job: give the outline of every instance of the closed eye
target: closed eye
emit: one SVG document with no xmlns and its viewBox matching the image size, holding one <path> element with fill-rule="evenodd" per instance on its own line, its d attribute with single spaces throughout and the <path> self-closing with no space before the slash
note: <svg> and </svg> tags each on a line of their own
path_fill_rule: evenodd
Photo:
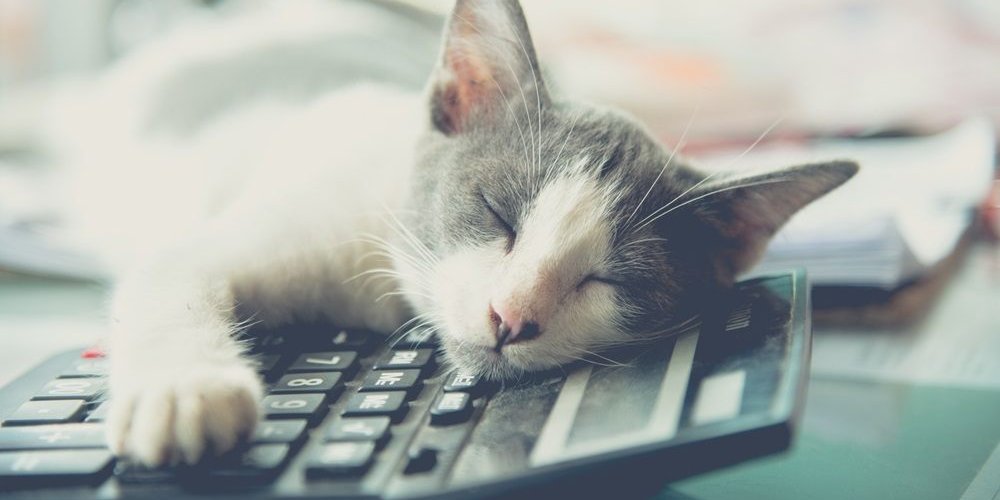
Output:
<svg viewBox="0 0 1000 500">
<path fill-rule="evenodd" d="M 495 220 L 502 229 L 506 233 L 507 239 L 505 251 L 508 253 L 512 250 L 517 237 L 517 233 L 513 227 L 490 203 L 483 193 L 481 191 L 479 194 L 487 210 L 491 213 Z"/>
<path fill-rule="evenodd" d="M 623 282 L 614 278 L 598 274 L 593 273 L 584 277 L 577 286 L 578 289 L 591 284 L 598 283 L 614 287 L 620 287 L 625 286 Z"/>
</svg>

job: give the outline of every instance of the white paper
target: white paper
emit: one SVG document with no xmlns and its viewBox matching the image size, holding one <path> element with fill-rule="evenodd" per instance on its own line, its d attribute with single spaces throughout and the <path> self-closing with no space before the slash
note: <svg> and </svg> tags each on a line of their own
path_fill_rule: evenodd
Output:
<svg viewBox="0 0 1000 500">
<path fill-rule="evenodd" d="M 842 187 L 802 210 L 777 234 L 760 266 L 760 271 L 806 266 L 812 283 L 872 286 L 890 289 L 923 273 L 950 253 L 971 221 L 976 207 L 985 197 L 991 185 L 995 148 L 994 130 L 988 119 L 972 118 L 938 135 L 917 138 L 822 141 L 803 145 L 759 147 L 740 159 L 737 152 L 696 158 L 696 164 L 710 171 L 734 169 L 748 173 L 834 159 L 851 159 L 859 162 L 861 169 L 857 176 Z"/>
<path fill-rule="evenodd" d="M 946 386 L 1000 388 L 1000 275 L 988 270 L 995 269 L 1000 255 L 992 248 L 978 247 L 964 261 L 965 268 L 950 280 L 949 285 L 936 302 L 932 303 L 926 317 L 917 320 L 916 324 L 898 330 L 871 328 L 854 331 L 843 329 L 817 328 L 813 337 L 812 376 L 866 380 L 883 380 Z"/>
</svg>

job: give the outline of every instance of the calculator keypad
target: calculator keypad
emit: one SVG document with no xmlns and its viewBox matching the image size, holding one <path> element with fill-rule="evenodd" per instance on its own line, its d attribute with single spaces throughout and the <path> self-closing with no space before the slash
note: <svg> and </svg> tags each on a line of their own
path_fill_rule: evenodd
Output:
<svg viewBox="0 0 1000 500">
<path fill-rule="evenodd" d="M 261 419 L 245 446 L 224 456 L 207 458 L 197 466 L 148 469 L 124 459 L 117 463 L 106 448 L 103 423 L 107 416 L 106 387 L 107 359 L 102 356 L 81 357 L 69 365 L 6 418 L 0 427 L 0 477 L 55 477 L 72 482 L 106 478 L 112 470 L 124 488 L 137 484 L 243 484 L 248 480 L 272 481 L 303 448 L 310 454 L 301 461 L 308 480 L 360 480 L 387 467 L 404 466 L 407 474 L 428 472 L 434 466 L 425 453 L 414 459 L 408 447 L 422 429 L 447 429 L 450 424 L 468 421 L 473 412 L 473 401 L 485 392 L 477 377 L 438 374 L 432 339 L 411 337 L 396 348 L 376 349 L 379 337 L 355 330 L 293 332 L 282 330 L 262 336 L 251 352 L 268 389 L 261 403 Z M 316 334 L 308 338 L 296 338 L 297 333 Z"/>
</svg>

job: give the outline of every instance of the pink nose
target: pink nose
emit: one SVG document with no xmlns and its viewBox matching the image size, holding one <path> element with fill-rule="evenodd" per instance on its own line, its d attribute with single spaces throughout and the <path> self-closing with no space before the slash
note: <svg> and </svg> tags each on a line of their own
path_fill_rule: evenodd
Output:
<svg viewBox="0 0 1000 500">
<path fill-rule="evenodd" d="M 541 334 L 541 328 L 537 322 L 525 319 L 518 309 L 502 306 L 496 307 L 491 304 L 489 310 L 491 321 L 495 328 L 496 344 L 494 350 L 498 353 L 506 345 L 535 338 Z"/>
</svg>

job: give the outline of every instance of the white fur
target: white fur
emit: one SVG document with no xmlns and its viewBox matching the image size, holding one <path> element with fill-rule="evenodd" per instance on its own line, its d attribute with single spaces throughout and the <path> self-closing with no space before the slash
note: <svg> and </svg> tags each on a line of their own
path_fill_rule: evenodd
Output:
<svg viewBox="0 0 1000 500">
<path fill-rule="evenodd" d="M 374 307 L 375 299 L 396 288 L 393 282 L 378 281 L 343 284 L 366 269 L 391 266 L 375 239 L 389 239 L 391 228 L 385 221 L 404 198 L 416 139 L 426 115 L 419 96 L 373 85 L 340 90 L 302 104 L 260 101 L 214 122 L 199 134 L 181 141 L 149 134 L 143 129 L 162 81 L 188 65 L 321 30 L 363 30 L 368 24 L 339 7 L 337 19 L 311 3 L 252 15 L 179 35 L 151 47 L 116 67 L 73 106 L 56 106 L 49 138 L 54 150 L 68 167 L 67 213 L 76 218 L 76 226 L 119 277 L 112 304 L 109 440 L 114 450 L 151 465 L 182 461 L 193 464 L 206 452 L 224 452 L 254 427 L 261 383 L 231 334 L 236 330 L 234 310 L 239 306 L 256 312 L 252 320 L 275 324 L 298 318 L 331 318 L 339 323 L 390 332 L 408 315 L 399 297 L 389 297 Z"/>
<path fill-rule="evenodd" d="M 387 258 L 375 255 L 382 247 L 367 238 L 390 238 L 386 217 L 402 201 L 418 127 L 417 99 L 382 88 L 357 88 L 331 95 L 304 109 L 271 114 L 282 126 L 268 134 L 230 135 L 219 143 L 240 149 L 232 163 L 214 163 L 220 156 L 194 151 L 184 152 L 190 162 L 182 171 L 203 174 L 187 183 L 201 197 L 213 191 L 231 191 L 215 201 L 195 197 L 190 203 L 204 209 L 178 214 L 179 225 L 165 227 L 158 239 L 138 252 L 126 244 L 121 253 L 134 252 L 122 274 L 113 303 L 111 394 L 114 408 L 109 422 L 112 442 L 120 452 L 132 454 L 147 464 L 197 460 L 210 442 L 216 451 L 228 449 L 255 421 L 260 384 L 232 337 L 237 303 L 256 314 L 252 319 L 273 325 L 298 319 L 327 318 L 340 323 L 391 332 L 408 314 L 397 296 L 375 303 L 379 296 L 396 288 L 388 281 L 343 285 L 364 270 L 389 266 Z M 130 224 L 160 223 L 170 218 L 169 207 L 183 208 L 185 190 L 167 188 L 158 201 L 166 206 L 130 204 L 118 213 L 123 233 Z M 221 167 L 237 184 L 213 185 L 209 181 L 229 178 L 218 173 Z M 139 417 L 153 413 L 165 415 L 148 421 Z M 171 168 L 151 156 L 156 168 Z M 122 234 L 123 241 L 132 242 L 133 236 Z"/>
<path fill-rule="evenodd" d="M 229 26 L 184 34 L 123 63 L 97 86 L 92 98 L 54 118 L 53 145 L 71 169 L 68 196 L 82 232 L 119 275 L 112 305 L 109 441 L 113 449 L 150 465 L 198 461 L 204 454 L 225 452 L 254 428 L 262 385 L 232 334 L 238 330 L 236 309 L 254 312 L 251 320 L 272 324 L 315 318 L 387 332 L 400 326 L 410 313 L 395 291 L 402 288 L 421 314 L 444 328 L 445 343 L 492 348 L 487 308 L 492 301 L 519 308 L 543 324 L 546 332 L 528 345 L 512 345 L 504 351 L 503 366 L 488 367 L 496 372 L 549 367 L 583 355 L 585 346 L 617 336 L 614 290 L 600 282 L 578 288 L 580 278 L 600 270 L 609 248 L 608 194 L 576 169 L 547 185 L 528 217 L 513 253 L 505 257 L 502 241 L 482 248 L 467 248 L 433 263 L 431 273 L 403 253 L 420 253 L 420 247 L 388 249 L 382 242 L 406 231 L 392 220 L 405 196 L 418 135 L 429 121 L 422 97 L 370 84 L 339 90 L 301 104 L 257 100 L 183 140 L 148 134 L 143 127 L 156 102 L 156 86 L 187 62 L 224 58 L 237 48 L 264 45 L 291 35 L 268 13 Z M 297 21 L 286 24 L 306 31 L 347 24 L 362 30 L 366 24 L 356 19 L 334 20 L 320 11 L 302 10 Z M 381 272 L 392 279 L 368 279 Z"/>
</svg>

